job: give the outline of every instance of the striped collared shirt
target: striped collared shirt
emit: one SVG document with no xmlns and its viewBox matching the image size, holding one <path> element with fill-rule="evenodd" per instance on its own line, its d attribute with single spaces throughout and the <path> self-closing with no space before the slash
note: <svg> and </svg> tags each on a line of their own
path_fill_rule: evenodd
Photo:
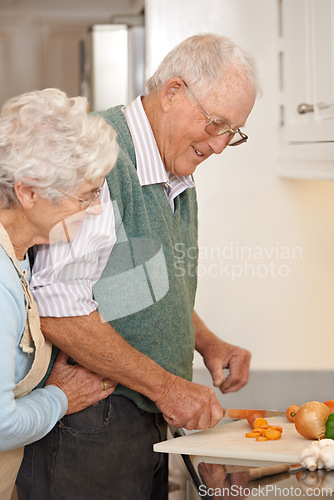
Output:
<svg viewBox="0 0 334 500">
<path fill-rule="evenodd" d="M 79 316 L 89 314 L 96 309 L 97 305 L 92 296 L 92 287 L 97 282 L 101 275 L 116 241 L 114 212 L 107 183 L 104 182 L 100 195 L 100 199 L 103 212 L 99 215 L 88 214 L 78 230 L 74 238 L 70 241 L 63 241 L 48 245 L 38 245 L 30 285 L 39 310 L 40 316 L 53 316 L 57 317 L 70 316 Z"/>
<path fill-rule="evenodd" d="M 88 214 L 75 236 L 70 242 L 64 241 L 50 245 L 39 245 L 37 249 L 31 281 L 31 288 L 41 316 L 51 316 L 55 317 L 87 315 L 96 310 L 97 304 L 92 295 L 92 288 L 100 277 L 106 264 L 116 240 L 114 208 L 106 182 L 104 183 L 100 196 L 103 212 L 99 215 Z M 138 178 L 141 186 L 160 183 L 165 192 L 172 209 L 174 209 L 174 199 L 186 189 L 195 186 L 191 177 L 177 177 L 166 172 L 150 125 L 139 97 L 123 110 L 133 139 L 136 156 Z"/>
</svg>

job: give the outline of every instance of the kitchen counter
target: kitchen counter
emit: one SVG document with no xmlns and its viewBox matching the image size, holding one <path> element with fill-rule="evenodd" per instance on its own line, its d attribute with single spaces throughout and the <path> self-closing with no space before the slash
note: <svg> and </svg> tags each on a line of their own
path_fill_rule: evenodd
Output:
<svg viewBox="0 0 334 500">
<path fill-rule="evenodd" d="M 204 498 L 223 499 L 266 498 L 270 499 L 302 497 L 313 498 L 326 498 L 334 494 L 334 471 L 327 472 L 323 470 L 319 470 L 312 472 L 306 470 L 298 464 L 299 451 L 308 445 L 309 441 L 299 436 L 295 436 L 293 430 L 294 426 L 288 421 L 280 441 L 260 443 L 245 437 L 242 424 L 247 425 L 245 421 L 235 421 L 209 430 L 196 433 L 185 431 L 171 427 L 170 430 L 172 439 L 154 446 L 160 449 L 158 450 L 180 455 L 186 467 L 191 483 L 191 489 L 182 498 L 189 500 Z M 291 466 L 290 470 L 277 474 L 269 475 L 255 479 L 253 474 L 261 467 L 274 466 Z M 271 420 L 276 420 L 284 417 L 276 417 Z M 241 436 L 232 437 L 236 433 Z M 204 454 L 210 452 L 210 456 Z"/>
<path fill-rule="evenodd" d="M 241 459 L 236 463 L 230 458 L 208 456 L 206 451 L 188 449 L 186 455 L 184 451 L 176 452 L 168 450 L 171 458 L 173 473 L 173 463 L 176 459 L 186 465 L 186 479 L 180 482 L 178 472 L 176 475 L 179 486 L 180 495 L 175 494 L 175 499 L 196 500 L 203 498 L 219 498 L 223 499 L 236 498 L 264 498 L 273 499 L 281 498 L 292 499 L 296 497 L 316 498 L 328 498 L 334 490 L 334 471 L 330 472 L 318 471 L 312 472 L 301 470 L 263 478 L 256 481 L 250 481 L 246 473 L 252 467 L 269 465 L 270 461 L 263 460 L 252 463 Z M 214 390 L 222 406 L 233 408 L 259 408 L 284 410 L 292 404 L 300 404 L 312 400 L 324 401 L 333 398 L 333 389 L 334 371 L 310 371 L 251 371 L 249 383 L 238 392 L 224 395 L 216 388 Z M 212 387 L 212 381 L 209 372 L 204 368 L 196 368 L 194 372 L 194 381 Z M 174 437 L 183 435 L 183 431 L 172 427 L 171 432 Z M 222 496 L 214 495 L 216 487 L 222 491 Z"/>
<path fill-rule="evenodd" d="M 296 497 L 319 498 L 328 498 L 334 493 L 334 471 L 326 472 L 322 470 L 311 472 L 304 469 L 298 469 L 264 477 L 255 480 L 249 478 L 249 471 L 255 468 L 245 466 L 225 465 L 223 459 L 214 459 L 210 457 L 188 457 L 185 462 L 198 492 L 198 498 L 228 499 L 263 498 L 272 499 L 283 498 L 292 499 Z"/>
</svg>

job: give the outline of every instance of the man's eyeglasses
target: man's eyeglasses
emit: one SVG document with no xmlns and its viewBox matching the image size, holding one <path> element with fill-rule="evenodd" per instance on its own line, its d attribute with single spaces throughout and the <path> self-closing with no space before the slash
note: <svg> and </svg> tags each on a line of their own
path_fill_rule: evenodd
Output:
<svg viewBox="0 0 334 500">
<path fill-rule="evenodd" d="M 209 135 L 216 136 L 222 135 L 228 133 L 230 134 L 229 146 L 236 146 L 243 143 L 247 141 L 248 136 L 239 129 L 233 130 L 230 125 L 221 119 L 212 119 L 204 109 L 185 81 L 183 81 L 185 86 L 191 95 L 193 97 L 204 114 L 209 121 L 205 128 L 206 131 Z"/>
<path fill-rule="evenodd" d="M 81 210 L 86 210 L 95 204 L 101 192 L 104 182 L 104 178 L 101 184 L 97 189 L 93 191 L 90 197 L 86 200 L 82 199 L 62 190 L 53 186 L 49 186 L 52 188 L 70 198 L 79 202 L 80 204 Z"/>
</svg>

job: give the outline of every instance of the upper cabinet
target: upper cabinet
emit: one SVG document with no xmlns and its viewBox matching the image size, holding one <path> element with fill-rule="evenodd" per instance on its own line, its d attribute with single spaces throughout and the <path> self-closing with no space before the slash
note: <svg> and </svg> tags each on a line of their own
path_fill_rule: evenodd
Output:
<svg viewBox="0 0 334 500">
<path fill-rule="evenodd" d="M 278 55 L 280 99 L 279 172 L 282 176 L 334 180 L 334 0 L 278 0 L 279 22 Z"/>
</svg>

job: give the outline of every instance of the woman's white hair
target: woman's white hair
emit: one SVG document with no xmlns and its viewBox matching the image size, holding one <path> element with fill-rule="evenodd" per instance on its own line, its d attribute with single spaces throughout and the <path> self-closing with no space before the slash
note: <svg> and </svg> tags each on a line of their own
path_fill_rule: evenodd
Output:
<svg viewBox="0 0 334 500">
<path fill-rule="evenodd" d="M 88 106 L 87 99 L 83 97 L 70 98 L 63 92 L 57 89 L 44 89 L 23 94 L 5 101 L 0 116 L 0 208 L 9 208 L 17 203 L 14 187 L 15 182 L 23 182 L 35 187 L 41 196 L 56 201 L 64 196 L 57 191 L 49 188 L 53 186 L 72 194 L 82 182 L 95 182 L 106 175 L 115 164 L 118 154 L 115 130 L 101 117 L 93 117 L 87 114 Z"/>
<path fill-rule="evenodd" d="M 209 90 L 213 85 L 229 75 L 233 69 L 237 68 L 245 75 L 254 90 L 255 94 L 261 93 L 261 89 L 255 64 L 251 56 L 228 38 L 223 36 L 211 33 L 192 36 L 183 41 L 167 54 L 152 77 L 147 80 L 146 85 L 149 92 L 153 92 L 159 89 L 172 77 L 179 77 L 198 90 L 206 89 Z"/>
</svg>

